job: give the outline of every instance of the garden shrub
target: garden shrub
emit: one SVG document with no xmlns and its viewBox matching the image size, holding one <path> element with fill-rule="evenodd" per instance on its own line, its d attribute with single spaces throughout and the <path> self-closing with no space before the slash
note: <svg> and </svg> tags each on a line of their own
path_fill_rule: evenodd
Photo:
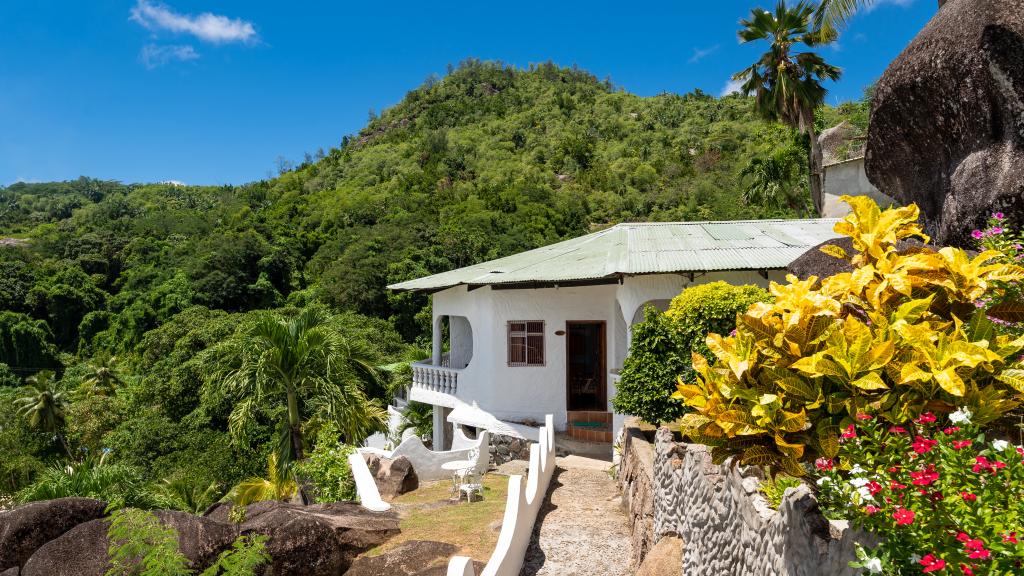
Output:
<svg viewBox="0 0 1024 576">
<path fill-rule="evenodd" d="M 689 357 L 681 353 L 681 343 L 678 333 L 672 329 L 670 320 L 656 308 L 647 307 L 644 312 L 644 321 L 634 325 L 629 355 L 624 361 L 620 379 L 612 404 L 615 412 L 634 415 L 652 424 L 674 421 L 684 413 L 686 407 L 670 397 L 677 378 L 687 369 Z"/>
<path fill-rule="evenodd" d="M 355 484 L 348 461 L 348 455 L 355 451 L 354 447 L 338 442 L 338 431 L 330 426 L 325 426 L 319 433 L 315 447 L 305 460 L 293 464 L 296 475 L 313 483 L 315 490 L 312 498 L 318 503 L 356 500 L 356 491 Z"/>
<path fill-rule="evenodd" d="M 752 304 L 759 302 L 770 302 L 772 297 L 769 292 L 755 285 L 732 285 L 722 281 L 689 287 L 674 298 L 665 314 L 671 322 L 672 328 L 679 335 L 683 358 L 690 359 L 690 350 L 706 356 L 711 354 L 706 345 L 707 335 L 711 333 L 728 334 L 735 328 L 737 314 L 747 311 Z"/>
<path fill-rule="evenodd" d="M 708 335 L 707 344 L 714 357 L 714 364 L 698 353 L 692 357 L 698 375 L 694 382 L 680 382 L 674 395 L 695 411 L 680 419 L 681 430 L 693 440 L 710 446 L 716 463 L 736 454 L 744 464 L 771 465 L 792 475 L 803 475 L 800 463 L 837 454 L 839 430 L 852 424 L 855 415 L 872 405 L 886 422 L 901 423 L 926 411 L 950 412 L 958 405 L 970 409 L 979 425 L 991 422 L 1016 406 L 1024 389 L 1024 366 L 1019 359 L 1024 338 L 998 333 L 978 302 L 988 296 L 1003 296 L 1000 285 L 1024 280 L 1024 267 L 996 261 L 1000 254 L 989 250 L 972 257 L 953 247 L 931 250 L 919 224 L 916 205 L 883 211 L 868 197 L 842 197 L 854 210 L 834 227 L 836 232 L 851 237 L 858 254 L 850 255 L 834 245 L 822 248 L 826 253 L 849 261 L 854 270 L 824 279 L 787 277 L 788 283 L 770 285 L 776 302 L 756 304 L 739 317 L 735 336 Z M 908 236 L 924 239 L 925 248 L 898 253 L 895 242 Z"/>
<path fill-rule="evenodd" d="M 691 351 L 708 354 L 704 340 L 709 332 L 727 333 L 735 327 L 736 315 L 748 309 L 752 303 L 771 300 L 767 291 L 752 285 L 736 286 L 723 282 L 714 282 L 687 288 L 673 299 L 665 314 L 652 307 L 645 308 L 644 321 L 634 326 L 630 352 L 624 363 L 613 406 L 617 412 L 635 415 L 655 425 L 675 420 L 685 412 L 685 407 L 669 397 L 678 378 L 692 379 Z"/>
<path fill-rule="evenodd" d="M 843 431 L 837 460 L 821 459 L 816 464 L 820 477 L 820 502 L 830 514 L 847 518 L 855 525 L 881 537 L 883 542 L 873 550 L 861 550 L 855 566 L 886 574 L 913 574 L 924 573 L 993 575 L 1020 574 L 1024 568 L 1024 531 L 1024 449 L 999 440 L 989 442 L 970 420 L 972 415 L 966 408 L 940 418 L 929 412 L 901 426 L 893 426 L 865 413 Z"/>
</svg>

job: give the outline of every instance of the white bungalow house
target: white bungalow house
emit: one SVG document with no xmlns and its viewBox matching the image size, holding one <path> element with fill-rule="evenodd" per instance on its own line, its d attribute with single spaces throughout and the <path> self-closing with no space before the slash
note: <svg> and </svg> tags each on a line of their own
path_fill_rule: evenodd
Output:
<svg viewBox="0 0 1024 576">
<path fill-rule="evenodd" d="M 452 425 L 490 430 L 492 434 L 533 437 L 545 414 L 554 414 L 555 428 L 581 440 L 609 442 L 625 416 L 613 413 L 611 406 L 621 366 L 628 353 L 632 325 L 642 320 L 644 306 L 649 303 L 665 309 L 671 299 L 687 286 L 721 280 L 729 283 L 762 285 L 785 279 L 784 267 L 811 247 L 837 236 L 833 231 L 834 219 L 620 224 L 591 234 L 515 255 L 389 286 L 394 291 L 424 291 L 433 294 L 433 358 L 414 364 L 410 399 L 434 405 L 434 447 L 441 450 L 451 443 Z"/>
</svg>

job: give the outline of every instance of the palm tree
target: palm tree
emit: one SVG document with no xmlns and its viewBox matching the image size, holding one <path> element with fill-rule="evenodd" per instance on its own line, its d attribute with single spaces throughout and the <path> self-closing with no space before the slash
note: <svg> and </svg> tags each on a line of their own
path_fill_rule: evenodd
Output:
<svg viewBox="0 0 1024 576">
<path fill-rule="evenodd" d="M 292 462 L 303 458 L 303 427 L 305 420 L 313 416 L 333 422 L 349 443 L 358 443 L 373 432 L 386 430 L 387 414 L 378 402 L 367 397 L 364 387 L 376 385 L 377 372 L 361 351 L 353 347 L 331 325 L 331 317 L 319 308 L 311 307 L 290 318 L 271 312 L 262 312 L 247 326 L 225 344 L 226 356 L 233 367 L 222 381 L 225 391 L 237 401 L 229 417 L 229 430 L 236 441 L 244 442 L 248 426 L 260 413 L 278 421 L 279 438 L 275 461 L 282 476 Z"/>
<path fill-rule="evenodd" d="M 401 415 L 401 420 L 397 431 L 399 443 L 404 432 L 411 428 L 419 438 L 428 438 L 432 435 L 433 427 L 433 406 L 429 404 L 414 401 L 410 401 Z"/>
<path fill-rule="evenodd" d="M 845 26 L 854 15 L 862 9 L 868 9 L 875 5 L 878 0 L 821 0 L 816 11 L 815 24 L 828 31 L 837 31 Z M 941 9 L 947 0 L 938 0 L 938 8 Z"/>
<path fill-rule="evenodd" d="M 799 206 L 798 196 L 799 188 L 797 184 L 799 158 L 794 158 L 794 152 L 801 153 L 791 146 L 767 156 L 753 158 L 741 172 L 742 177 L 748 179 L 748 183 L 743 192 L 744 201 L 748 204 L 755 204 L 771 207 L 778 207 L 785 205 L 794 208 Z"/>
<path fill-rule="evenodd" d="M 811 52 L 794 52 L 794 46 L 800 44 L 811 47 L 830 41 L 834 36 L 814 26 L 815 6 L 803 0 L 793 8 L 788 8 L 784 0 L 779 0 L 774 14 L 762 9 L 753 9 L 750 20 L 741 20 L 742 30 L 738 33 L 742 43 L 763 40 L 770 42 L 770 48 L 752 66 L 734 75 L 735 80 L 743 81 L 742 92 L 755 95 L 755 109 L 766 119 L 780 121 L 797 129 L 808 136 L 810 141 L 809 166 L 810 190 L 815 209 L 820 213 L 823 200 L 821 172 L 822 155 L 814 125 L 815 109 L 823 103 L 826 91 L 821 82 L 827 80 L 837 80 L 842 73 L 837 67 L 827 64 L 818 54 Z"/>
<path fill-rule="evenodd" d="M 38 429 L 56 435 L 70 456 L 70 451 L 63 433 L 65 422 L 65 410 L 69 403 L 66 394 L 57 387 L 53 379 L 54 373 L 48 370 L 44 370 L 26 379 L 27 385 L 23 388 L 22 396 L 15 400 L 18 414 L 26 418 L 30 427 Z"/>
<path fill-rule="evenodd" d="M 117 357 L 108 355 L 100 355 L 88 366 L 89 374 L 82 382 L 82 387 L 86 394 L 97 396 L 111 396 L 122 382 L 117 373 Z"/>
<path fill-rule="evenodd" d="M 231 501 L 235 506 L 244 507 L 256 502 L 271 500 L 285 501 L 294 497 L 299 491 L 299 487 L 290 471 L 280 469 L 276 454 L 272 454 L 268 457 L 267 477 L 251 477 L 241 482 L 231 489 L 222 501 Z"/>
</svg>

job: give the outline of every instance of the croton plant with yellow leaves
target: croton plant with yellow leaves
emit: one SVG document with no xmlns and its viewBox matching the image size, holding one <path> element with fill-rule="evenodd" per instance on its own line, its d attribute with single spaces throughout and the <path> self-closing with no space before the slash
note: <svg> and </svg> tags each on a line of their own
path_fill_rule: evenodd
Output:
<svg viewBox="0 0 1024 576">
<path fill-rule="evenodd" d="M 892 423 L 903 423 L 926 411 L 941 412 L 967 407 L 978 424 L 992 421 L 1017 406 L 1024 394 L 1024 339 L 998 334 L 993 323 L 976 303 L 1003 286 L 1024 280 L 1024 268 L 995 260 L 999 254 L 988 250 L 975 256 L 956 248 L 931 249 L 919 223 L 917 206 L 881 210 L 870 198 L 843 196 L 853 211 L 835 226 L 835 232 L 851 237 L 855 255 L 831 244 L 821 249 L 829 255 L 849 261 L 854 271 L 822 279 L 787 277 L 788 284 L 770 284 L 774 302 L 755 304 L 738 317 L 734 335 L 709 334 L 707 342 L 715 361 L 694 353 L 695 382 L 679 382 L 675 396 L 693 410 L 679 421 L 682 433 L 694 441 L 709 445 L 717 463 L 734 454 L 744 464 L 767 465 L 793 476 L 803 474 L 802 462 L 837 454 L 839 434 L 865 409 Z M 921 247 L 897 250 L 897 241 L 915 237 L 925 242 Z"/>
</svg>

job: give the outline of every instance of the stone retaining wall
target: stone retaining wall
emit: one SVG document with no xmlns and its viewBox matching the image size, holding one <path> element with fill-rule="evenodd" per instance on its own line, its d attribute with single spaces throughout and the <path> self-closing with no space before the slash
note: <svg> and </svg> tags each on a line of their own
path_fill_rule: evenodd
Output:
<svg viewBox="0 0 1024 576">
<path fill-rule="evenodd" d="M 855 542 L 872 545 L 877 541 L 872 537 L 847 528 L 844 522 L 829 522 L 819 511 L 816 500 L 808 487 L 788 489 L 778 510 L 773 510 L 759 493 L 760 469 L 713 464 L 706 446 L 674 442 L 672 432 L 665 428 L 658 430 L 654 447 L 645 440 L 636 423 L 627 421 L 623 434 L 623 449 L 619 479 L 623 492 L 623 502 L 630 515 L 633 538 L 633 566 L 637 568 L 649 550 L 665 535 L 677 535 L 683 540 L 682 574 L 689 576 L 809 576 L 817 575 L 852 576 L 861 573 L 847 565 L 854 557 Z M 647 474 L 644 464 L 653 451 L 653 470 Z"/>
<path fill-rule="evenodd" d="M 651 547 L 655 544 L 653 528 L 654 524 L 654 494 L 653 471 L 654 450 L 652 444 L 648 442 L 637 425 L 637 421 L 631 418 L 626 421 L 621 437 L 622 451 L 617 477 L 622 496 L 622 503 L 626 513 L 631 533 L 631 558 L 630 563 L 631 573 L 636 573 Z"/>
<path fill-rule="evenodd" d="M 491 433 L 490 438 L 490 445 L 489 450 L 492 464 L 497 466 L 513 460 L 529 460 L 529 451 L 531 442 L 525 439 Z"/>
</svg>

